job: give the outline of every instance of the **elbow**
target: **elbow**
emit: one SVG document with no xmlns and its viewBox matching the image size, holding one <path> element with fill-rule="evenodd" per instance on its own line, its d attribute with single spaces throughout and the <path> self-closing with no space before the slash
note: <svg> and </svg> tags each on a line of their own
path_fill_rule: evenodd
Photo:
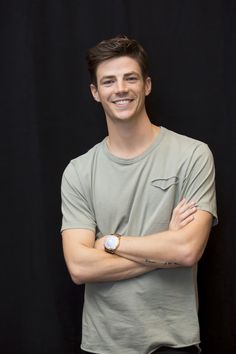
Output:
<svg viewBox="0 0 236 354">
<path fill-rule="evenodd" d="M 183 260 L 182 262 L 183 266 L 187 267 L 191 267 L 195 265 L 198 261 L 198 258 L 193 255 L 189 254 L 191 255 L 186 256 Z"/>
<path fill-rule="evenodd" d="M 199 260 L 200 259 L 202 254 L 200 254 L 192 247 L 188 245 L 186 246 L 185 246 L 181 255 L 181 258 L 180 263 L 185 267 L 191 267 L 195 265 Z"/>
<path fill-rule="evenodd" d="M 79 277 L 76 275 L 71 274 L 71 278 L 74 284 L 79 285 L 83 285 L 85 282 L 81 279 L 83 278 Z"/>
<path fill-rule="evenodd" d="M 81 285 L 85 283 L 86 281 L 84 273 L 80 268 L 81 267 L 75 266 L 71 266 L 70 268 L 69 266 L 69 271 L 72 281 L 77 285 Z"/>
</svg>

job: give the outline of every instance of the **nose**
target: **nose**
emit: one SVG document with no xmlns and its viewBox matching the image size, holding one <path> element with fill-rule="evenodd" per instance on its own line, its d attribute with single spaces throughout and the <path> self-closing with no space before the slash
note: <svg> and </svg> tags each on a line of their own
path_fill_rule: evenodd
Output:
<svg viewBox="0 0 236 354">
<path fill-rule="evenodd" d="M 118 94 L 127 93 L 128 91 L 128 87 L 127 83 L 123 80 L 117 80 L 116 85 L 116 93 Z"/>
</svg>

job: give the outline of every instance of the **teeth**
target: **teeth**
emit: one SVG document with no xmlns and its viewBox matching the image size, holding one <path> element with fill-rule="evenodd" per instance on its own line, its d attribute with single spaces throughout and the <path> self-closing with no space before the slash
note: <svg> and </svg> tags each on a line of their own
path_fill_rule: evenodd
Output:
<svg viewBox="0 0 236 354">
<path fill-rule="evenodd" d="M 120 101 L 115 101 L 116 104 L 125 104 L 129 102 L 129 100 L 118 100 Z"/>
</svg>

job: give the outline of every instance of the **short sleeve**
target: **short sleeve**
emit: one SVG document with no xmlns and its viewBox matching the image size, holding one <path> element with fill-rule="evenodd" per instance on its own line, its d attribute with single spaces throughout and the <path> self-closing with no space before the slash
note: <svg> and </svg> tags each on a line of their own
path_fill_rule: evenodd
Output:
<svg viewBox="0 0 236 354">
<path fill-rule="evenodd" d="M 83 185 L 79 176 L 79 171 L 76 170 L 72 162 L 65 168 L 62 178 L 61 188 L 62 208 L 62 224 L 61 231 L 67 229 L 78 228 L 89 229 L 95 232 L 96 226 L 93 210 L 89 204 L 89 200 L 88 193 L 86 196 L 85 185 Z"/>
<path fill-rule="evenodd" d="M 202 143 L 195 148 L 190 157 L 183 185 L 182 195 L 188 200 L 193 201 L 197 203 L 198 209 L 202 210 L 207 211 L 212 214 L 214 218 L 213 225 L 218 224 L 217 213 L 216 199 L 215 182 L 215 172 L 214 161 L 213 156 L 209 148 L 206 144 Z"/>
</svg>

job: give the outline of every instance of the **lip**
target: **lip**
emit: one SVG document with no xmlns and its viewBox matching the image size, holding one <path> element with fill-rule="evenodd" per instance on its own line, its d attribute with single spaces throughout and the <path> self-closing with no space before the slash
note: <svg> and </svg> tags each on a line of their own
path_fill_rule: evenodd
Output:
<svg viewBox="0 0 236 354">
<path fill-rule="evenodd" d="M 133 101 L 133 99 L 127 98 L 122 98 L 124 99 L 120 99 L 114 100 L 111 102 L 119 106 L 124 106 L 128 104 Z"/>
</svg>

